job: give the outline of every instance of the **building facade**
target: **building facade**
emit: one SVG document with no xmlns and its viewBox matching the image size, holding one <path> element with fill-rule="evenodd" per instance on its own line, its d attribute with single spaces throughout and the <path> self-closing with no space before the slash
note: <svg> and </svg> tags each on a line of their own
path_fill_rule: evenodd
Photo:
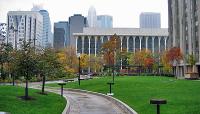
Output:
<svg viewBox="0 0 200 114">
<path fill-rule="evenodd" d="M 76 45 L 77 53 L 93 54 L 96 55 L 99 53 L 101 46 L 104 42 L 107 42 L 112 35 L 116 34 L 120 37 L 121 43 L 121 49 L 127 49 L 127 51 L 132 52 L 134 52 L 138 50 L 145 49 L 151 50 L 154 53 L 158 52 L 162 52 L 168 48 L 168 44 L 169 40 L 168 35 L 168 29 L 149 29 L 129 28 L 112 28 L 108 29 L 96 28 L 84 28 L 83 32 L 81 33 L 75 33 L 73 34 L 75 39 L 76 39 Z"/>
<path fill-rule="evenodd" d="M 90 7 L 88 11 L 87 22 L 88 20 L 88 27 L 93 27 L 91 28 L 97 27 L 98 22 L 97 24 L 97 18 L 96 11 L 94 7 Z"/>
<path fill-rule="evenodd" d="M 67 46 L 70 46 L 68 45 L 73 46 L 75 47 L 76 45 L 76 41 L 73 37 L 73 33 L 79 33 L 83 32 L 83 28 L 86 27 L 87 27 L 87 19 L 83 16 L 80 14 L 76 14 L 73 16 L 69 17 L 69 34 L 70 32 L 69 43 L 68 41 Z"/>
<path fill-rule="evenodd" d="M 106 15 L 99 15 L 97 16 L 98 28 L 113 28 L 113 20 L 112 16 Z"/>
<path fill-rule="evenodd" d="M 7 32 L 7 24 L 5 23 L 0 23 L 0 44 L 5 43 L 6 43 L 5 40 L 6 42 Z"/>
<path fill-rule="evenodd" d="M 36 11 L 40 13 L 43 17 L 43 28 L 42 43 L 42 47 L 44 48 L 48 46 L 54 47 L 53 46 L 53 33 L 51 31 L 51 23 L 48 11 L 43 9 L 43 5 L 41 4 L 33 4 L 33 6 L 31 10 L 32 11 Z"/>
<path fill-rule="evenodd" d="M 42 47 L 42 43 L 43 25 L 43 19 L 42 15 L 38 12 L 30 11 L 9 11 L 7 15 L 7 27 L 8 25 L 7 34 L 7 43 L 11 43 L 15 49 L 19 49 L 23 41 L 31 41 L 33 46 L 38 47 L 38 48 Z"/>
<path fill-rule="evenodd" d="M 200 25 L 199 27 L 200 19 L 200 1 L 198 0 L 168 0 L 169 24 L 169 36 L 171 40 L 171 46 L 180 48 L 184 56 L 184 57 L 183 61 L 179 64 L 178 71 L 178 76 L 182 77 L 186 76 L 187 72 L 189 72 L 188 69 L 189 65 L 187 61 L 188 54 L 189 55 L 193 55 L 195 59 L 196 63 L 195 64 L 196 66 L 193 72 L 199 73 L 200 71 L 200 66 L 199 68 L 200 62 Z"/>
<path fill-rule="evenodd" d="M 48 11 L 46 10 L 41 10 L 39 11 L 40 13 L 43 17 L 43 34 L 42 43 L 43 47 L 46 47 L 50 45 L 51 46 L 53 46 L 53 39 L 51 29 L 51 23 Z"/>
<path fill-rule="evenodd" d="M 140 28 L 161 28 L 161 18 L 160 13 L 146 12 L 144 12 L 140 14 Z"/>
<path fill-rule="evenodd" d="M 56 49 L 61 49 L 65 47 L 66 47 L 66 46 L 69 41 L 69 23 L 64 21 L 59 22 L 55 23 L 54 24 L 54 40 L 53 47 Z"/>
</svg>

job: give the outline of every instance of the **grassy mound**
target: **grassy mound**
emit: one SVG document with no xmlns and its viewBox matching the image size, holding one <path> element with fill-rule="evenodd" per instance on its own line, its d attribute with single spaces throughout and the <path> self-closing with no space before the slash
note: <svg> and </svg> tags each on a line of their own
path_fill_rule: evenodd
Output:
<svg viewBox="0 0 200 114">
<path fill-rule="evenodd" d="M 26 101 L 18 97 L 24 95 L 24 88 L 19 87 L 5 86 L 0 86 L 0 111 L 9 112 L 12 114 L 61 114 L 66 104 L 66 100 L 62 97 L 59 95 L 52 93 L 48 93 L 48 95 L 43 95 L 36 93 L 40 90 L 37 90 L 29 89 L 29 95 L 34 99 Z"/>
</svg>

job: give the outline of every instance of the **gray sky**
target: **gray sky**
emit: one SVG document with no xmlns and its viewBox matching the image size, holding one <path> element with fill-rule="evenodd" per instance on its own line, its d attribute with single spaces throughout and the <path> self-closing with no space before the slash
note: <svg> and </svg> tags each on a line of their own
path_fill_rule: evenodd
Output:
<svg viewBox="0 0 200 114">
<path fill-rule="evenodd" d="M 33 3 L 38 4 L 42 4 L 44 9 L 48 10 L 52 23 L 54 22 L 61 21 L 67 21 L 69 16 L 71 16 L 74 14 L 81 14 L 85 16 L 87 16 L 88 10 L 90 6 L 94 6 L 98 15 L 106 14 L 109 15 L 113 16 L 113 26 L 116 27 L 139 27 L 139 14 L 142 12 L 157 12 L 161 13 L 161 27 L 163 28 L 167 28 L 168 26 L 168 7 L 167 0 L 0 0 L 0 22 L 6 22 L 6 16 L 8 11 L 23 10 L 29 10 L 33 7 Z"/>
</svg>

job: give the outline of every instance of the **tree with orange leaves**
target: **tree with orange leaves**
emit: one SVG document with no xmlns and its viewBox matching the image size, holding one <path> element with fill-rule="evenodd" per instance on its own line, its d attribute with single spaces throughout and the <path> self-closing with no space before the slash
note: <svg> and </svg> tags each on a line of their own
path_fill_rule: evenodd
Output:
<svg viewBox="0 0 200 114">
<path fill-rule="evenodd" d="M 111 36 L 109 41 L 105 42 L 102 46 L 101 50 L 103 55 L 103 57 L 107 65 L 108 67 L 109 65 L 109 67 L 114 65 L 115 63 L 115 52 L 119 50 L 120 48 L 120 43 L 121 45 L 119 37 L 115 34 L 112 36 Z"/>
<path fill-rule="evenodd" d="M 168 50 L 166 54 L 167 58 L 171 65 L 174 65 L 174 63 L 176 67 L 176 71 L 175 75 L 177 76 L 178 72 L 177 74 L 178 65 L 183 58 L 183 55 L 180 48 L 176 47 L 172 47 L 172 48 Z"/>
<path fill-rule="evenodd" d="M 75 73 L 76 72 L 78 72 L 78 59 L 76 54 L 76 50 L 75 47 L 70 46 L 66 48 L 65 48 L 57 53 L 59 62 L 63 65 L 64 69 L 67 73 L 71 75 Z"/>
<path fill-rule="evenodd" d="M 143 49 L 139 51 L 137 51 L 134 53 L 132 55 L 130 59 L 130 63 L 135 66 L 140 66 L 139 69 L 141 73 L 141 68 L 144 69 L 148 69 L 152 68 L 155 62 L 155 60 L 154 60 L 152 52 L 148 50 L 144 49 Z"/>
<path fill-rule="evenodd" d="M 172 64 L 170 64 L 170 62 L 167 56 L 167 52 L 169 51 L 165 51 L 161 56 L 161 63 L 163 66 L 163 70 L 168 73 L 170 73 L 172 70 Z"/>
<path fill-rule="evenodd" d="M 144 66 L 147 68 L 149 68 L 153 66 L 154 62 L 154 61 L 153 57 L 148 57 L 144 59 Z"/>
<path fill-rule="evenodd" d="M 151 52 L 151 51 L 144 49 L 140 50 L 142 51 L 137 51 L 134 53 L 133 54 L 132 58 L 131 59 L 131 63 L 134 65 L 136 65 L 144 67 L 149 67 L 153 66 L 154 62 L 153 55 Z"/>
</svg>

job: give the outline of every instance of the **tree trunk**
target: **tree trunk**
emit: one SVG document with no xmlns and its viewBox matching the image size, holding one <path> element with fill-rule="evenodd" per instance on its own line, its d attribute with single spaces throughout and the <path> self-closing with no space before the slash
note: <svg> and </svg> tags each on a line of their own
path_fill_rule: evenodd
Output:
<svg viewBox="0 0 200 114">
<path fill-rule="evenodd" d="M 1 77 L 3 77 L 3 64 L 1 62 Z"/>
<path fill-rule="evenodd" d="M 113 83 L 114 83 L 114 66 L 112 70 L 113 70 L 112 73 L 113 71 Z"/>
<path fill-rule="evenodd" d="M 176 80 L 178 77 L 178 65 L 176 63 L 176 67 L 175 74 Z"/>
<path fill-rule="evenodd" d="M 42 92 L 44 95 L 44 90 L 45 86 L 46 76 L 45 75 L 41 75 L 43 76 L 42 85 Z"/>
<path fill-rule="evenodd" d="M 195 72 L 195 65 L 192 65 L 192 72 Z"/>
<path fill-rule="evenodd" d="M 12 85 L 15 86 L 15 78 L 14 73 L 11 73 L 12 81 Z"/>
<path fill-rule="evenodd" d="M 29 99 L 28 98 L 28 79 L 26 79 L 26 83 L 25 92 L 25 100 Z"/>
</svg>

